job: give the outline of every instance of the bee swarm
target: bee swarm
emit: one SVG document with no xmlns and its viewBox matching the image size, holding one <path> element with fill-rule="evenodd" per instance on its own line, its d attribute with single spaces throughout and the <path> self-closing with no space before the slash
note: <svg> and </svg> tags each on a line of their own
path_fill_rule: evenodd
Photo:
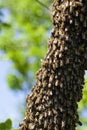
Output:
<svg viewBox="0 0 87 130">
<path fill-rule="evenodd" d="M 26 100 L 27 104 L 27 109 L 25 118 L 20 124 L 20 130 L 75 130 L 77 124 L 81 125 L 81 123 L 79 120 L 78 112 L 77 111 L 78 107 L 77 102 L 81 100 L 82 96 L 82 90 L 84 82 L 84 73 L 85 67 L 86 69 L 85 63 L 87 63 L 87 0 L 55 0 L 53 3 L 52 16 L 53 16 L 52 20 L 53 20 L 54 29 L 52 31 L 51 36 L 49 40 L 48 49 L 47 53 L 43 61 L 42 60 L 42 65 L 36 75 L 36 83 L 32 90 L 32 94 L 28 95 Z"/>
</svg>

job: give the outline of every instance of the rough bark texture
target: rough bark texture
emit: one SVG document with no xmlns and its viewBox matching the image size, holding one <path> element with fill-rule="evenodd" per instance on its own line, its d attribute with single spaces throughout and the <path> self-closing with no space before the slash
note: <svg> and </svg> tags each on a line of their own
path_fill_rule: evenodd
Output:
<svg viewBox="0 0 87 130">
<path fill-rule="evenodd" d="M 53 3 L 53 9 L 52 11 L 54 28 L 51 34 L 49 41 L 48 47 L 48 51 L 42 63 L 42 65 L 36 75 L 36 83 L 32 90 L 31 94 L 27 96 L 27 109 L 25 119 L 21 122 L 20 126 L 20 130 L 75 130 L 77 124 L 81 124 L 81 123 L 78 116 L 77 109 L 78 107 L 77 102 L 81 100 L 82 96 L 82 90 L 84 82 L 84 70 L 87 69 L 87 15 L 87 0 L 55 0 Z"/>
</svg>

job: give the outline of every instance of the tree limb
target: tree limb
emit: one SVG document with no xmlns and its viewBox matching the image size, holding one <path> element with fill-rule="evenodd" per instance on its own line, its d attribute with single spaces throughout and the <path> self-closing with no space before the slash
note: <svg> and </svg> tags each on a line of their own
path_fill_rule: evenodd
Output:
<svg viewBox="0 0 87 130">
<path fill-rule="evenodd" d="M 41 1 L 37 0 L 36 0 L 37 2 L 48 10 L 50 10 L 49 7 L 42 3 Z"/>
</svg>

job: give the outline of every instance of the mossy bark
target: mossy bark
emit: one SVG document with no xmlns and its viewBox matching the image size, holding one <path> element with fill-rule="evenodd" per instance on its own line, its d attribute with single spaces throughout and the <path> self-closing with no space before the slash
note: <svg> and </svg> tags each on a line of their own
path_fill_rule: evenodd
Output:
<svg viewBox="0 0 87 130">
<path fill-rule="evenodd" d="M 53 3 L 52 16 L 53 14 L 53 22 L 54 28 L 51 34 L 51 36 L 49 40 L 48 49 L 47 53 L 42 63 L 42 65 L 36 75 L 36 83 L 32 90 L 31 94 L 27 96 L 27 109 L 25 119 L 21 122 L 20 126 L 20 130 L 75 130 L 77 124 L 81 125 L 81 123 L 79 120 L 78 112 L 77 111 L 78 107 L 77 102 L 81 100 L 82 96 L 82 90 L 84 82 L 84 71 L 86 67 L 85 63 L 87 63 L 86 50 L 87 52 L 87 1 L 85 0 L 55 0 Z"/>
</svg>

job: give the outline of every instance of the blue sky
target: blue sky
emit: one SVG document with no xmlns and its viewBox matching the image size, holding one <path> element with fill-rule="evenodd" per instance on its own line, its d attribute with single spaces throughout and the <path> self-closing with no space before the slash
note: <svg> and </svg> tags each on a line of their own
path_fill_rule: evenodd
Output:
<svg viewBox="0 0 87 130">
<path fill-rule="evenodd" d="M 1 60 L 0 63 L 0 122 L 6 119 L 7 118 L 11 118 L 13 121 L 13 126 L 18 126 L 21 116 L 20 117 L 20 112 L 19 108 L 21 108 L 23 104 L 21 103 L 24 102 L 25 98 L 25 95 L 23 93 L 19 92 L 16 92 L 18 93 L 12 91 L 12 90 L 7 87 L 6 75 L 8 74 L 11 69 L 11 63 L 9 61 L 5 60 Z"/>
</svg>

